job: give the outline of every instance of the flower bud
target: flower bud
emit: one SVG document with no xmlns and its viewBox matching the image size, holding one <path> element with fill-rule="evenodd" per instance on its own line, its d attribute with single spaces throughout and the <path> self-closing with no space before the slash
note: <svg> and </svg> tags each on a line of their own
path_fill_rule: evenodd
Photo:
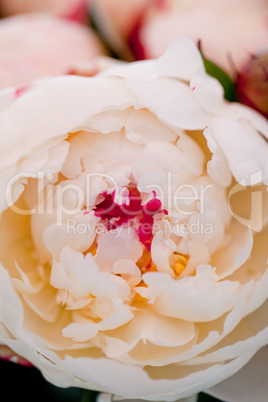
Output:
<svg viewBox="0 0 268 402">
<path fill-rule="evenodd" d="M 237 90 L 238 100 L 243 103 L 253 108 L 261 113 L 268 118 L 268 51 L 258 55 L 253 55 L 249 61 L 239 73 L 237 79 Z"/>
</svg>

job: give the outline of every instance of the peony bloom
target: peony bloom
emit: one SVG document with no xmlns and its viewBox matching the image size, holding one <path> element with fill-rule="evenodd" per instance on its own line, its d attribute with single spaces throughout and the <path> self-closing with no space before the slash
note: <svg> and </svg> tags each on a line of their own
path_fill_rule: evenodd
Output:
<svg viewBox="0 0 268 402">
<path fill-rule="evenodd" d="M 0 7 L 1 15 L 5 16 L 11 16 L 17 14 L 32 12 L 43 12 L 52 13 L 52 14 L 79 22 L 85 23 L 87 20 L 87 4 L 86 0 L 23 0 L 0 0 Z"/>
<path fill-rule="evenodd" d="M 200 54 L 190 40 L 181 39 L 170 46 L 164 55 L 157 60 L 115 66 L 92 78 L 67 76 L 39 81 L 17 98 L 12 88 L 1 91 L 0 131 L 2 138 L 0 165 L 1 250 L 0 255 L 0 342 L 39 368 L 47 380 L 61 387 L 75 386 L 109 392 L 123 397 L 160 401 L 171 401 L 187 397 L 221 382 L 244 366 L 268 340 L 267 204 L 268 164 L 268 125 L 264 118 L 249 108 L 224 101 L 222 88 L 217 81 L 206 75 Z"/>
<path fill-rule="evenodd" d="M 14 86 L 18 88 L 28 85 L 34 79 L 50 75 L 57 75 L 66 73 L 70 71 L 75 63 L 82 61 L 87 61 L 104 53 L 103 47 L 94 33 L 90 29 L 72 22 L 64 21 L 55 17 L 38 14 L 29 14 L 25 15 L 7 18 L 0 21 L 0 88 L 8 86 Z"/>
<path fill-rule="evenodd" d="M 119 0 L 115 2 L 111 0 L 91 0 L 94 18 L 106 35 L 110 38 L 114 47 L 118 48 L 120 40 L 114 40 L 119 36 L 124 43 L 128 45 L 135 58 L 146 58 L 159 57 L 171 42 L 177 38 L 184 35 L 188 36 L 196 43 L 201 39 L 204 55 L 231 75 L 235 76 L 235 71 L 240 69 L 251 53 L 255 53 L 268 45 L 268 27 L 267 23 L 268 13 L 267 0 L 239 0 L 235 1 L 229 0 L 194 0 L 190 1 L 178 0 L 159 0 L 151 2 L 145 0 L 141 1 L 143 5 L 142 15 L 132 12 L 134 7 L 131 0 Z M 134 28 L 129 32 L 123 29 L 121 19 L 127 27 L 129 22 L 129 26 Z M 120 19 L 122 3 L 124 3 L 124 17 Z M 112 18 L 114 14 L 118 15 L 117 19 Z M 126 10 L 128 4 L 128 15 Z M 135 24 L 132 23 L 135 17 Z M 121 45 L 119 50 L 123 49 Z"/>
</svg>

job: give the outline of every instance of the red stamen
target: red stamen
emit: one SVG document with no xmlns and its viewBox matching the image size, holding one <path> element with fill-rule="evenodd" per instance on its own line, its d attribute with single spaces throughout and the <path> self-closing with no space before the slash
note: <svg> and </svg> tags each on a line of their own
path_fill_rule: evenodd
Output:
<svg viewBox="0 0 268 402">
<path fill-rule="evenodd" d="M 115 198 L 116 193 L 107 194 L 107 192 L 100 194 L 105 198 L 94 209 L 94 214 L 106 222 L 107 229 L 110 230 L 115 229 L 125 223 L 131 223 L 130 221 L 135 218 L 139 221 L 139 225 L 136 231 L 142 244 L 150 251 L 153 234 L 154 214 L 160 213 L 169 214 L 166 210 L 162 209 L 162 202 L 156 198 L 156 193 L 153 191 L 153 199 L 142 205 L 142 199 L 141 194 L 136 186 L 132 188 L 128 189 L 129 193 L 126 202 L 121 204 L 116 203 Z"/>
</svg>

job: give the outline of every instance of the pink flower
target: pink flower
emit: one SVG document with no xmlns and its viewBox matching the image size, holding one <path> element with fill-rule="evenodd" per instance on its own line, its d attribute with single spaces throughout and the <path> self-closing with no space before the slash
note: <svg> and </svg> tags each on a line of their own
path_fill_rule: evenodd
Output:
<svg viewBox="0 0 268 402">
<path fill-rule="evenodd" d="M 181 36 L 188 36 L 196 43 L 201 39 L 203 52 L 206 57 L 234 76 L 235 70 L 240 68 L 247 59 L 250 53 L 254 53 L 268 45 L 268 3 L 264 0 L 238 0 L 234 1 L 228 0 L 194 0 L 190 1 L 176 0 L 159 0 L 152 2 L 143 1 L 143 7 L 146 3 L 146 11 L 136 19 L 133 25 L 133 20 L 137 14 L 131 0 L 126 0 L 114 2 L 113 0 L 95 0 L 92 5 L 94 12 L 94 16 L 99 25 L 106 24 L 102 28 L 113 41 L 114 47 L 117 48 L 119 41 L 115 41 L 116 35 L 120 37 L 132 52 L 135 58 L 152 58 L 159 57 L 171 42 Z M 124 10 L 123 16 L 121 12 L 121 3 L 128 4 L 129 14 Z M 126 33 L 122 28 L 122 19 L 125 25 L 131 27 L 132 31 Z M 113 4 L 113 13 L 110 11 Z M 116 14 L 118 18 L 112 18 Z"/>
<path fill-rule="evenodd" d="M 86 0 L 24 0 L 0 0 L 0 6 L 1 12 L 3 16 L 9 16 L 22 13 L 33 12 L 46 12 L 54 14 L 58 16 L 74 20 L 78 22 L 83 22 L 83 23 L 87 21 L 87 11 Z"/>
<path fill-rule="evenodd" d="M 98 39 L 90 29 L 75 23 L 62 20 L 55 17 L 36 14 L 29 14 L 7 18 L 0 21 L 0 88 L 8 86 L 14 86 L 18 88 L 26 86 L 33 80 L 44 76 L 64 74 L 70 71 L 75 63 L 84 60 L 88 60 L 103 53 L 103 49 Z"/>
</svg>

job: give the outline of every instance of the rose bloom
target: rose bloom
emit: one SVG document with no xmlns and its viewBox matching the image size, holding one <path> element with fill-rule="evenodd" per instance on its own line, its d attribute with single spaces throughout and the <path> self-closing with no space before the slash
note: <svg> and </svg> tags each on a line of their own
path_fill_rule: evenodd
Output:
<svg viewBox="0 0 268 402">
<path fill-rule="evenodd" d="M 23 0 L 0 0 L 0 5 L 1 15 L 6 16 L 4 17 L 22 13 L 33 12 L 45 12 L 54 14 L 58 16 L 66 18 L 85 23 L 87 20 L 87 5 L 86 0 Z"/>
<path fill-rule="evenodd" d="M 234 77 L 236 70 L 240 69 L 246 61 L 251 53 L 255 53 L 268 45 L 268 27 L 267 23 L 268 13 L 267 0 L 220 0 L 216 1 L 210 0 L 194 0 L 190 1 L 178 0 L 157 0 L 152 2 L 144 0 L 139 2 L 139 6 L 135 6 L 133 0 L 92 0 L 93 17 L 110 40 L 116 49 L 119 45 L 115 38 L 119 37 L 130 49 L 135 58 L 146 58 L 159 57 L 171 42 L 182 35 L 188 35 L 196 44 L 200 39 L 205 57 L 214 62 Z M 131 32 L 126 31 L 127 20 L 132 28 Z M 124 6 L 124 13 L 120 19 L 122 3 Z M 140 3 L 144 6 L 141 14 L 137 14 L 141 7 Z M 116 20 L 113 15 L 117 15 Z M 128 14 L 126 11 L 128 6 Z"/>
<path fill-rule="evenodd" d="M 66 21 L 55 17 L 38 14 L 28 14 L 2 19 L 0 22 L 0 87 L 14 86 L 19 88 L 29 84 L 32 80 L 43 76 L 64 74 L 69 72 L 73 65 L 77 62 L 91 59 L 96 56 L 103 54 L 104 50 L 99 40 L 94 33 L 90 29 L 75 23 Z"/>
<path fill-rule="evenodd" d="M 109 392 L 121 397 L 160 401 L 171 401 L 189 396 L 223 381 L 243 367 L 268 340 L 267 203 L 268 165 L 268 122 L 256 112 L 244 106 L 225 102 L 221 85 L 206 74 L 199 52 L 191 41 L 185 38 L 173 43 L 160 59 L 113 66 L 92 78 L 66 76 L 40 80 L 16 98 L 16 91 L 10 88 L 2 90 L 0 122 L 1 144 L 0 301 L 0 342 L 41 370 L 46 379 L 61 387 L 73 386 Z"/>
</svg>

